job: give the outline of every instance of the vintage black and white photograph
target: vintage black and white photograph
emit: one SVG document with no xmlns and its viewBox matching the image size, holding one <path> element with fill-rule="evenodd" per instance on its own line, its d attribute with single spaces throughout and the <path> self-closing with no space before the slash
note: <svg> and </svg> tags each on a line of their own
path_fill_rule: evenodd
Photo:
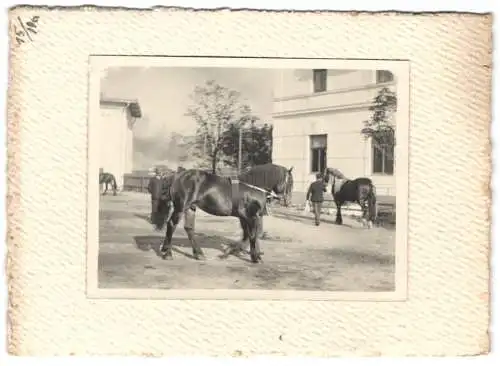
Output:
<svg viewBox="0 0 500 366">
<path fill-rule="evenodd" d="M 90 69 L 89 172 L 89 228 L 96 227 L 88 242 L 88 290 L 105 298 L 108 291 L 118 297 L 122 290 L 124 296 L 205 297 L 231 297 L 319 299 L 338 298 L 404 298 L 406 289 L 406 257 L 408 170 L 409 66 L 402 61 L 248 59 L 92 56 Z M 196 296 L 196 289 L 205 295 Z"/>
</svg>

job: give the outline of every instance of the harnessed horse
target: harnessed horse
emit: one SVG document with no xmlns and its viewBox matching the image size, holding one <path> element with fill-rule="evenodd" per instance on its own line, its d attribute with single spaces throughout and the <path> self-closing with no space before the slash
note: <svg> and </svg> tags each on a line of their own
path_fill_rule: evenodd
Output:
<svg viewBox="0 0 500 366">
<path fill-rule="evenodd" d="M 248 239 L 250 243 L 250 254 L 252 262 L 257 263 L 262 260 L 258 238 L 259 228 L 262 222 L 262 217 L 265 213 L 267 201 L 270 196 L 277 197 L 263 189 L 240 181 L 233 181 L 229 178 L 223 177 L 197 169 L 190 169 L 175 174 L 170 177 L 171 181 L 166 183 L 168 187 L 166 192 L 160 199 L 157 212 L 153 216 L 153 222 L 157 229 L 161 230 L 166 222 L 167 228 L 165 237 L 160 249 L 162 259 L 172 259 L 172 237 L 181 217 L 184 216 L 184 228 L 191 244 L 194 258 L 199 260 L 205 258 L 203 251 L 195 239 L 195 215 L 197 207 L 207 213 L 217 216 L 231 216 L 239 218 L 240 223 L 243 233 L 243 245 Z M 236 248 L 232 248 L 224 253 L 223 258 L 233 253 Z"/>
<path fill-rule="evenodd" d="M 324 180 L 328 185 L 329 179 L 329 175 L 333 177 L 331 192 L 337 209 L 336 218 L 336 224 L 342 225 L 343 224 L 341 209 L 342 205 L 347 202 L 356 202 L 362 207 L 362 213 L 363 225 L 371 228 L 376 219 L 377 213 L 377 207 L 376 190 L 370 178 L 362 177 L 352 180 L 349 179 L 337 169 L 327 168 L 324 173 Z"/>
</svg>

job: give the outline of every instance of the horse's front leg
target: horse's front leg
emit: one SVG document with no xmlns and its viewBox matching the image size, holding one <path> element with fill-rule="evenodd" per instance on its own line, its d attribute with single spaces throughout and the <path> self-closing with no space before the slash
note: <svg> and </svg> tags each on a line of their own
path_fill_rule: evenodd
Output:
<svg viewBox="0 0 500 366">
<path fill-rule="evenodd" d="M 184 213 L 184 228 L 187 234 L 192 247 L 193 255 L 195 259 L 200 260 L 204 260 L 205 256 L 201 248 L 198 244 L 195 239 L 195 219 L 196 207 L 190 206 Z"/>
<path fill-rule="evenodd" d="M 335 201 L 336 207 L 337 208 L 336 215 L 336 219 L 335 223 L 342 226 L 343 222 L 341 210 L 342 203 L 338 201 Z"/>
<path fill-rule="evenodd" d="M 261 251 L 260 246 L 260 241 L 258 235 L 255 246 L 256 246 L 256 251 L 261 261 L 262 261 L 261 257 L 264 253 Z M 263 216 L 261 215 L 258 216 L 257 225 L 257 234 L 259 231 L 262 232 L 263 222 Z"/>
<path fill-rule="evenodd" d="M 260 220 L 258 230 L 258 236 L 259 238 L 264 240 L 270 237 L 268 233 L 264 231 L 263 224 L 263 217 L 261 216 L 260 215 L 259 220 Z"/>
<path fill-rule="evenodd" d="M 370 203 L 365 201 L 360 201 L 357 203 L 361 206 L 362 210 L 362 223 L 363 227 L 368 227 L 366 228 L 371 229 L 373 226 L 372 218 L 370 214 Z"/>
<path fill-rule="evenodd" d="M 174 212 L 168 220 L 167 223 L 167 229 L 165 237 L 163 243 L 160 248 L 160 251 L 162 259 L 166 259 L 170 260 L 173 259 L 172 250 L 172 238 L 176 228 L 179 221 L 180 215 L 178 212 Z"/>
<path fill-rule="evenodd" d="M 104 183 L 104 190 L 103 195 L 106 195 L 108 188 L 108 183 Z"/>
<path fill-rule="evenodd" d="M 253 217 L 248 220 L 249 233 L 250 245 L 250 251 L 251 261 L 254 263 L 262 262 L 258 235 L 259 231 L 259 217 Z"/>
<path fill-rule="evenodd" d="M 240 224 L 242 231 L 242 238 L 241 242 L 233 246 L 233 245 L 227 247 L 224 251 L 222 255 L 220 255 L 220 258 L 227 258 L 229 255 L 234 254 L 238 254 L 243 251 L 246 251 L 247 247 L 247 243 L 249 238 L 248 227 L 247 223 L 246 223 L 245 219 L 240 217 L 239 220 L 240 220 Z"/>
</svg>

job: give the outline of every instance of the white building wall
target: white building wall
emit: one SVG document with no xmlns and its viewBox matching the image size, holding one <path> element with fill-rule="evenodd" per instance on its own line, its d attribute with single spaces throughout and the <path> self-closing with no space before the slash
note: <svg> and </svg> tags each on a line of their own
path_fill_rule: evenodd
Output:
<svg viewBox="0 0 500 366">
<path fill-rule="evenodd" d="M 115 177 L 119 188 L 123 187 L 123 174 L 132 172 L 133 156 L 133 147 L 132 143 L 133 137 L 129 122 L 130 118 L 126 108 L 118 106 L 101 105 L 100 142 L 100 167 L 105 172 L 112 173 Z"/>
<path fill-rule="evenodd" d="M 313 85 L 313 70 L 307 69 L 287 69 L 281 71 L 279 76 L 276 78 L 277 82 L 274 92 L 274 98 L 292 97 L 299 95 L 307 95 L 314 92 Z M 375 73 L 371 70 L 329 70 L 327 80 L 327 90 L 336 90 L 375 83 L 376 79 Z"/>
<path fill-rule="evenodd" d="M 376 76 L 374 71 L 344 71 L 330 72 L 327 84 L 328 92 L 312 93 L 312 70 L 285 70 L 279 79 L 283 83 L 278 83 L 274 105 L 273 152 L 273 162 L 287 167 L 294 166 L 294 191 L 305 192 L 315 176 L 311 169 L 310 135 L 319 134 L 327 134 L 327 166 L 338 168 L 347 176 L 352 178 L 366 176 L 373 180 L 379 195 L 395 195 L 395 175 L 378 175 L 372 173 L 371 143 L 364 138 L 360 132 L 364 125 L 362 122 L 370 118 L 369 106 L 378 91 L 375 81 Z"/>
</svg>

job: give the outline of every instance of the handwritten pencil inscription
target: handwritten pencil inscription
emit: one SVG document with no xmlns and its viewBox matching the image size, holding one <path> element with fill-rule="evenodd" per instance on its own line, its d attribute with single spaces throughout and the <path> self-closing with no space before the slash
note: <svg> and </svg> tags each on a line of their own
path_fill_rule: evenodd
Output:
<svg viewBox="0 0 500 366">
<path fill-rule="evenodd" d="M 33 43 L 33 38 L 38 32 L 38 28 L 39 16 L 35 16 L 31 17 L 28 21 L 23 21 L 20 16 L 18 16 L 13 26 L 16 41 L 18 46 L 28 41 Z"/>
</svg>

